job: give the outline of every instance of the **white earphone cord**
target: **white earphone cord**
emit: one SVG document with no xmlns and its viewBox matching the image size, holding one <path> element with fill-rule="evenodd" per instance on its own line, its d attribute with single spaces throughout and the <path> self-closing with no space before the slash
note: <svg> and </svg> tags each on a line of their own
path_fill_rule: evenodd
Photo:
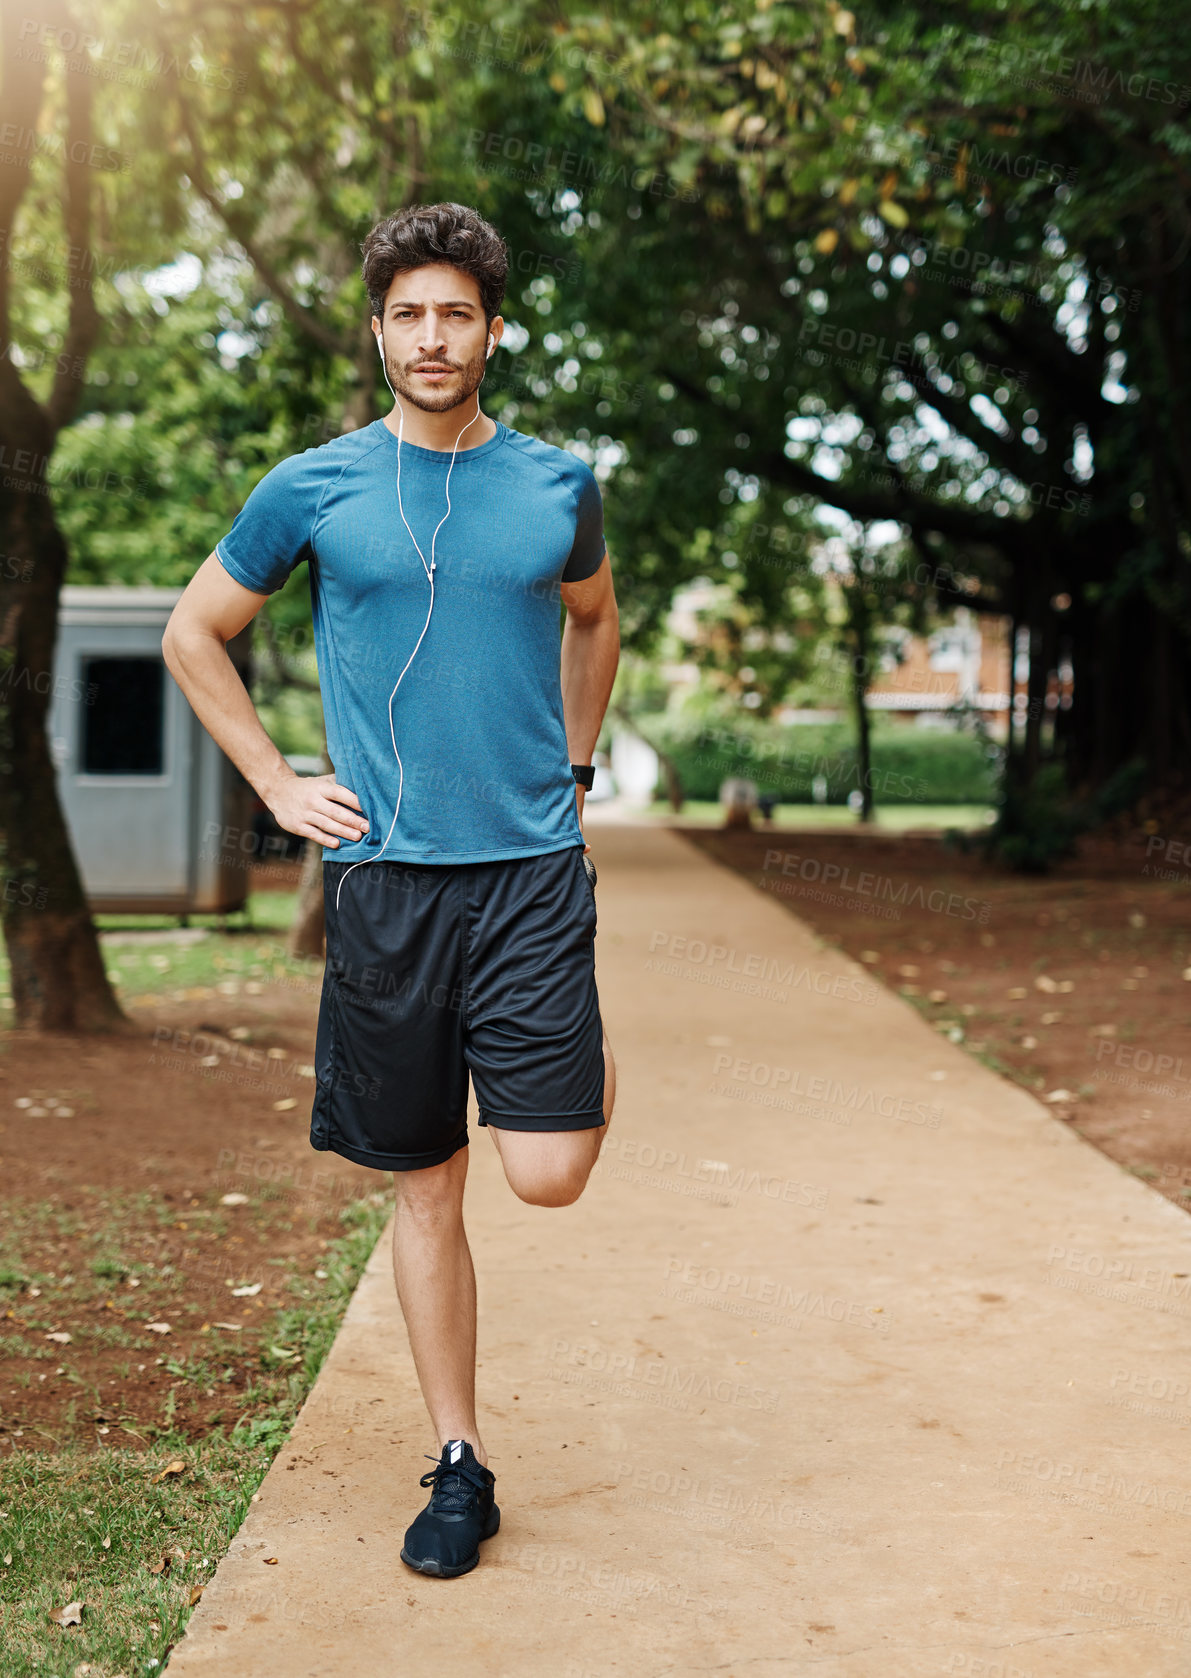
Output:
<svg viewBox="0 0 1191 1678">
<path fill-rule="evenodd" d="M 401 444 L 403 432 L 404 410 L 389 380 L 382 335 L 376 334 L 386 384 L 398 406 L 399 418 L 397 476 L 397 494 L 401 517 L 419 555 L 430 586 L 430 599 L 426 620 L 416 643 L 391 692 L 388 704 L 391 741 L 399 770 L 399 784 L 398 795 L 390 827 L 380 848 L 383 853 L 396 824 L 403 790 L 403 765 L 396 745 L 393 721 L 392 704 L 401 681 L 417 653 L 430 623 L 434 601 L 435 544 L 438 532 L 450 514 L 449 480 L 459 442 L 463 434 L 480 416 L 479 400 L 477 392 L 477 412 L 457 436 L 445 483 L 447 510 L 432 536 L 431 560 L 429 565 L 405 517 L 401 496 Z M 337 912 L 343 882 L 354 868 L 384 859 L 378 856 L 359 860 L 350 866 L 340 878 L 336 892 L 335 905 Z M 491 354 L 493 343 L 489 334 L 487 354 Z"/>
</svg>

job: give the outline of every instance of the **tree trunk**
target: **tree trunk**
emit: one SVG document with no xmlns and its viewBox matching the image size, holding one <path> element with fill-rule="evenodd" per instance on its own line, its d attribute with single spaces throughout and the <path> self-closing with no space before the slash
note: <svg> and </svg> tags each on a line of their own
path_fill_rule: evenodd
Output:
<svg viewBox="0 0 1191 1678">
<path fill-rule="evenodd" d="M 682 812 L 685 801 L 685 792 L 679 771 L 672 757 L 655 746 L 654 749 L 657 754 L 665 782 L 668 802 L 673 813 L 677 814 Z"/>
<path fill-rule="evenodd" d="M 320 960 L 324 957 L 325 937 L 325 917 L 322 867 L 325 853 L 322 845 L 308 839 L 304 846 L 297 907 L 288 945 L 289 953 L 296 957 Z M 330 773 L 332 769 L 324 740 L 321 773 Z"/>
<path fill-rule="evenodd" d="M 0 829 L 4 850 L 2 923 L 10 962 L 14 1021 L 18 1027 L 44 1031 L 114 1030 L 129 1025 L 110 986 L 60 803 L 46 731 L 57 629 L 58 594 L 67 566 L 67 549 L 55 518 L 45 474 L 46 448 L 21 450 L 30 463 L 28 475 L 11 473 L 0 497 L 0 542 L 6 557 L 0 587 Z M 19 460 L 7 423 L 1 433 L 7 459 Z"/>
<path fill-rule="evenodd" d="M 866 823 L 872 820 L 874 803 L 872 791 L 870 726 L 866 703 L 866 678 L 860 670 L 854 670 L 852 688 L 857 731 L 857 764 L 862 800 L 859 816 L 860 822 Z"/>
<path fill-rule="evenodd" d="M 24 140 L 5 159 L 0 204 L 0 488 L 0 842 L 3 852 L 1 920 L 9 957 L 14 1024 L 22 1028 L 46 1031 L 112 1030 L 128 1024 L 110 987 L 61 806 L 46 731 L 57 629 L 58 597 L 67 567 L 67 548 L 56 521 L 46 474 L 56 437 L 78 408 L 82 386 L 76 372 L 86 361 L 99 324 L 91 287 L 91 198 L 96 173 L 87 166 L 92 136 L 92 82 L 78 62 L 66 58 L 62 217 L 73 266 L 65 338 L 49 396 L 44 405 L 31 396 L 10 353 L 11 236 L 30 175 L 31 146 Z M 17 132 L 30 136 L 42 130 L 45 69 L 21 63 L 16 9 L 0 10 L 0 46 L 8 114 Z"/>
<path fill-rule="evenodd" d="M 862 801 L 858 819 L 862 824 L 872 820 L 874 803 L 872 790 L 870 726 L 866 703 L 866 695 L 871 665 L 870 656 L 870 620 L 868 603 L 858 585 L 845 589 L 849 612 L 848 627 L 850 634 L 846 642 L 852 657 L 851 691 L 857 731 L 857 769 Z"/>
<path fill-rule="evenodd" d="M 1047 639 L 1042 625 L 1034 615 L 1029 626 L 1026 723 L 1021 763 L 1023 785 L 1031 785 L 1042 761 L 1042 732 L 1047 686 Z M 1039 612 L 1043 609 L 1036 600 L 1034 604 Z"/>
</svg>

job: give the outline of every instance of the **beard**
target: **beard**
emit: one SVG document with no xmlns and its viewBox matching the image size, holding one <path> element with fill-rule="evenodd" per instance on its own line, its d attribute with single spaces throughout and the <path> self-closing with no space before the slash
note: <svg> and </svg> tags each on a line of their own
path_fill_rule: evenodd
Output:
<svg viewBox="0 0 1191 1678">
<path fill-rule="evenodd" d="M 407 369 L 386 355 L 385 363 L 391 385 L 398 396 L 420 410 L 435 413 L 448 411 L 468 402 L 478 389 L 484 376 L 486 356 L 482 349 L 477 356 L 461 364 L 442 357 L 443 364 L 455 369 L 449 377 L 437 383 L 428 383 L 414 370 L 420 363 L 414 362 Z"/>
</svg>

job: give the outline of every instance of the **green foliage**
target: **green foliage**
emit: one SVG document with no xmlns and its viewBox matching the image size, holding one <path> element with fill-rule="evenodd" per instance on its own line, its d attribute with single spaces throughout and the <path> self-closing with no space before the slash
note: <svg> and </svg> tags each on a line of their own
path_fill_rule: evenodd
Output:
<svg viewBox="0 0 1191 1678">
<path fill-rule="evenodd" d="M 650 653 L 677 587 L 705 576 L 732 596 L 699 659 L 729 692 L 751 668 L 760 715 L 772 709 L 824 623 L 813 558 L 827 504 L 849 518 L 848 542 L 887 520 L 907 559 L 865 605 L 872 631 L 966 601 L 1025 608 L 1036 649 L 1067 638 L 1076 674 L 1068 751 L 1090 752 L 1091 716 L 1110 717 L 1105 763 L 1128 756 L 1157 707 L 1181 719 L 1187 707 L 1148 693 L 1135 715 L 1095 702 L 1118 675 L 1090 651 L 1104 612 L 1122 618 L 1121 669 L 1132 668 L 1155 620 L 1184 642 L 1191 629 L 1189 489 L 1177 451 L 1185 420 L 1170 372 L 1191 352 L 1178 228 L 1186 218 L 1186 29 L 1155 0 L 1093 1 L 1057 14 L 1040 0 L 974 0 L 961 18 L 924 6 L 724 5 L 674 0 L 558 19 L 525 0 L 401 13 L 317 0 L 295 12 L 250 3 L 226 21 L 167 1 L 151 16 L 117 5 L 132 37 L 204 72 L 102 88 L 100 130 L 130 161 L 123 176 L 100 183 L 103 332 L 79 425 L 62 439 L 58 504 L 73 545 L 75 579 L 184 582 L 259 476 L 282 455 L 372 417 L 383 397 L 358 270 L 358 242 L 378 215 L 412 199 L 473 202 L 503 230 L 511 252 L 505 342 L 485 374 L 484 406 L 510 425 L 578 449 L 601 474 L 626 647 Z M 32 278 L 38 221 L 52 217 L 59 176 L 46 161 L 37 174 L 12 337 L 27 365 L 61 346 L 67 288 Z M 303 579 L 266 608 L 283 635 L 282 664 L 260 667 L 271 718 L 309 748 L 313 709 L 285 710 L 287 637 L 310 623 Z M 200 285 L 170 298 L 115 283 L 121 263 L 153 264 L 189 250 L 203 262 Z M 1066 63 L 1093 84 L 1073 93 L 1052 65 Z M 97 491 L 95 474 L 111 471 L 135 488 Z M 43 395 L 49 367 L 28 374 Z"/>
<path fill-rule="evenodd" d="M 1191 632 L 1191 489 L 1182 458 L 1186 395 L 1172 371 L 1191 355 L 1184 226 L 1191 211 L 1185 166 L 1191 54 L 1182 17 L 1153 0 L 1095 0 L 1057 12 L 1039 0 L 977 0 L 958 17 L 927 6 L 763 6 L 753 12 L 672 1 L 647 29 L 636 7 L 575 26 L 588 51 L 560 73 L 571 110 L 598 87 L 604 128 L 632 149 L 641 170 L 694 182 L 698 199 L 625 208 L 680 258 L 669 270 L 677 315 L 640 336 L 656 349 L 673 436 L 720 494 L 753 494 L 791 520 L 819 500 L 866 524 L 888 518 L 912 541 L 919 561 L 907 592 L 938 606 L 968 599 L 1019 615 L 1044 688 L 1062 642 L 1076 678 L 1062 749 L 1083 775 L 1102 776 L 1152 742 L 1170 767 L 1191 750 L 1186 644 Z M 1159 637 L 1170 638 L 1162 671 L 1130 706 L 1116 703 Z M 801 563 L 775 518 L 774 533 L 748 563 L 749 573 Z M 683 293 L 687 233 L 698 226 L 701 273 L 712 276 L 695 306 Z M 708 523 L 701 471 L 688 471 L 686 504 L 669 515 Z M 653 413 L 621 431 L 630 452 L 659 443 Z M 600 283 L 604 308 L 622 306 L 614 268 Z M 1053 753 L 1049 716 L 1033 714 L 1027 725 Z M 732 449 L 747 435 L 744 457 L 734 471 Z M 1174 753 L 1162 717 L 1176 717 Z"/>
<path fill-rule="evenodd" d="M 760 790 L 776 793 L 782 804 L 844 804 L 859 782 L 856 750 L 849 724 L 766 726 L 711 724 L 682 729 L 655 719 L 643 719 L 641 731 L 673 760 L 689 798 L 715 800 L 723 779 L 740 776 L 754 780 Z M 872 745 L 872 788 L 877 806 L 915 804 L 981 804 L 992 798 L 996 781 L 988 755 L 979 742 L 964 734 L 892 725 L 875 729 Z M 814 798 L 814 783 L 819 778 L 825 783 L 823 799 Z"/>
</svg>

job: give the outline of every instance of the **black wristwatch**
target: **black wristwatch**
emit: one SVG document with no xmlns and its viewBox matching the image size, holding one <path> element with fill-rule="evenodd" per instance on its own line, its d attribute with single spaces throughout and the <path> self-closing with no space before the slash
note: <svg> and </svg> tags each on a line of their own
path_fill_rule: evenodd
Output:
<svg viewBox="0 0 1191 1678">
<path fill-rule="evenodd" d="M 587 790 L 592 790 L 595 770 L 594 765 L 578 765 L 571 763 L 571 769 L 575 782 L 582 786 Z"/>
</svg>

